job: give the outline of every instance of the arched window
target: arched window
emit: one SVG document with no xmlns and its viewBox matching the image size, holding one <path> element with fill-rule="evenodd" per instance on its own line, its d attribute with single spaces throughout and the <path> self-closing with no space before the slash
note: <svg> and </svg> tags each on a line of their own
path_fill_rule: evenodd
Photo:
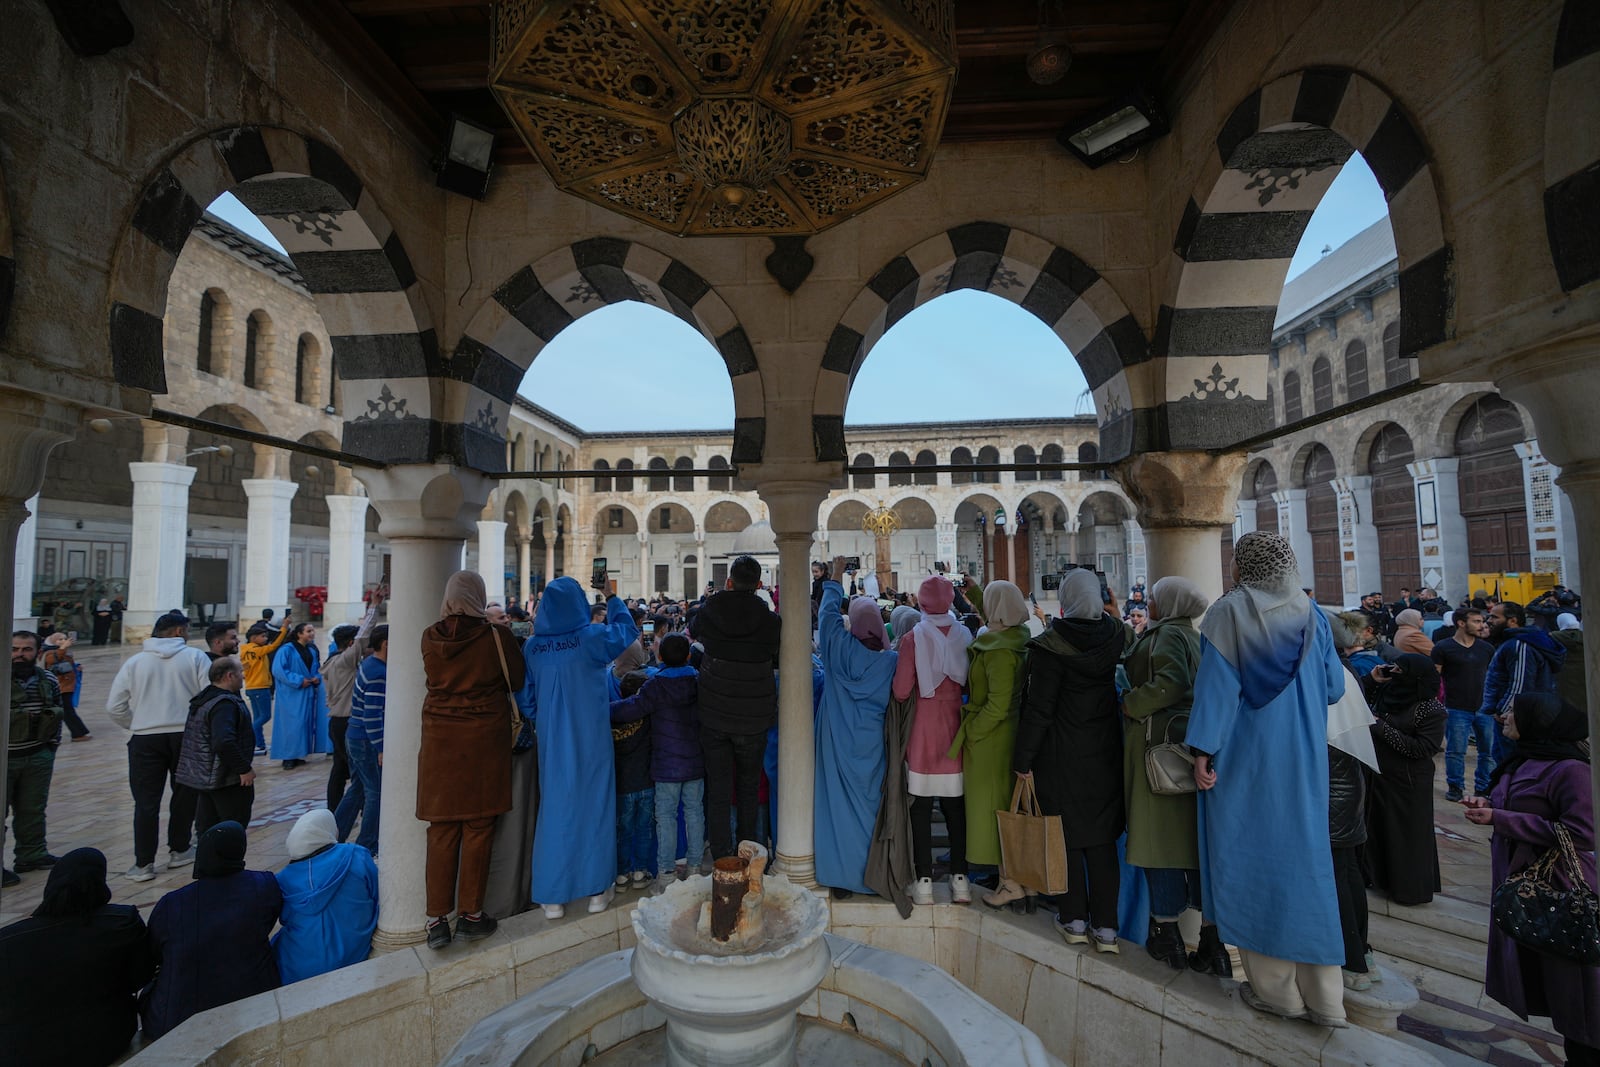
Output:
<svg viewBox="0 0 1600 1067">
<path fill-rule="evenodd" d="M 1290 424 L 1300 421 L 1303 416 L 1300 376 L 1297 371 L 1289 371 L 1283 375 L 1284 407 L 1284 419 L 1286 424 Z"/>
<path fill-rule="evenodd" d="M 1397 320 L 1391 322 L 1385 327 L 1382 338 L 1385 381 L 1385 388 L 1393 388 L 1410 380 L 1412 376 L 1410 362 L 1401 356 L 1399 343 L 1400 333 L 1400 324 Z"/>
<path fill-rule="evenodd" d="M 210 374 L 213 370 L 213 349 L 216 327 L 217 302 L 210 290 L 202 293 L 199 310 L 198 340 L 196 358 L 196 369 Z"/>
<path fill-rule="evenodd" d="M 1333 405 L 1333 385 L 1330 362 L 1324 357 L 1319 357 L 1314 361 L 1312 369 L 1313 395 L 1313 413 L 1318 414 L 1330 410 Z"/>
<path fill-rule="evenodd" d="M 896 469 L 898 468 L 910 468 L 910 458 L 905 452 L 895 451 L 889 458 L 888 465 L 890 469 L 889 476 L 889 487 L 912 485 L 912 474 L 909 469 Z"/>
<path fill-rule="evenodd" d="M 915 461 L 916 467 L 932 467 L 938 462 L 934 451 L 924 449 L 918 452 Z M 918 470 L 914 476 L 914 483 L 918 485 L 934 485 L 938 482 L 936 473 L 930 470 L 925 471 Z"/>
<path fill-rule="evenodd" d="M 1063 447 L 1057 444 L 1048 444 L 1042 450 L 1040 456 L 1040 463 L 1065 463 Z M 1065 472 L 1057 470 L 1056 471 L 1041 472 L 1041 480 L 1065 480 Z"/>
<path fill-rule="evenodd" d="M 998 466 L 1000 458 L 998 449 L 994 446 L 983 446 L 979 451 L 977 461 L 979 465 L 991 465 Z M 999 471 L 985 471 L 980 473 L 977 480 L 981 482 L 993 484 L 998 483 L 1000 479 Z"/>
<path fill-rule="evenodd" d="M 612 488 L 612 478 L 608 475 L 595 477 L 594 487 L 597 492 L 609 492 Z M 597 470 L 610 470 L 610 465 L 608 461 L 602 458 L 594 460 L 593 467 Z"/>
<path fill-rule="evenodd" d="M 1083 442 L 1078 446 L 1077 459 L 1078 463 L 1092 463 L 1098 461 L 1098 445 L 1093 442 Z M 1078 477 L 1080 481 L 1100 480 L 1103 476 L 1103 471 L 1096 469 L 1085 469 L 1078 472 Z"/>
<path fill-rule="evenodd" d="M 650 492 L 665 492 L 670 490 L 671 477 L 665 473 L 653 473 L 657 472 L 665 472 L 670 469 L 666 460 L 661 457 L 652 457 L 648 462 L 648 467 L 652 473 L 648 479 L 647 487 Z"/>
<path fill-rule="evenodd" d="M 876 488 L 876 475 L 874 470 L 851 474 L 851 488 L 870 490 Z M 854 458 L 851 466 L 860 467 L 875 467 L 875 459 L 871 454 L 861 453 Z"/>
<path fill-rule="evenodd" d="M 1269 463 L 1262 462 L 1256 470 L 1251 485 L 1251 497 L 1255 504 L 1256 529 L 1263 532 L 1272 533 L 1279 533 L 1277 504 L 1273 497 L 1278 487 L 1275 472 Z"/>
<path fill-rule="evenodd" d="M 249 388 L 259 388 L 261 384 L 263 367 L 267 354 L 266 350 L 270 342 L 270 321 L 262 310 L 252 311 L 247 320 L 243 374 L 243 384 Z"/>
<path fill-rule="evenodd" d="M 1014 461 L 1019 464 L 1032 463 L 1037 462 L 1035 451 L 1030 445 L 1018 445 L 1014 452 Z M 1039 472 L 1019 470 L 1014 473 L 1014 480 L 1018 482 L 1039 480 Z"/>
<path fill-rule="evenodd" d="M 311 387 L 314 374 L 314 361 L 317 355 L 315 338 L 308 334 L 303 334 L 297 342 L 294 395 L 296 403 L 307 404 L 312 402 Z"/>
<path fill-rule="evenodd" d="M 707 486 L 709 491 L 731 491 L 731 474 L 709 475 Z M 710 469 L 721 471 L 731 471 L 728 461 L 724 456 L 715 455 L 710 458 L 708 465 Z"/>
<path fill-rule="evenodd" d="M 634 480 L 631 472 L 635 468 L 631 459 L 620 459 L 615 463 L 615 468 L 618 473 L 615 482 L 616 490 L 620 492 L 632 492 L 634 488 Z M 623 475 L 624 471 L 631 473 Z"/>
<path fill-rule="evenodd" d="M 975 462 L 974 457 L 970 449 L 963 446 L 952 449 L 951 464 L 965 464 L 969 465 Z M 952 476 L 952 484 L 967 484 L 974 483 L 977 479 L 976 472 L 954 472 Z"/>
<path fill-rule="evenodd" d="M 694 476 L 690 474 L 675 474 L 673 481 L 673 486 L 676 491 L 689 492 L 694 491 Z M 694 465 L 692 458 L 682 456 L 674 461 L 673 466 L 675 470 L 683 471 L 692 470 Z"/>
<path fill-rule="evenodd" d="M 1365 398 L 1369 394 L 1367 351 L 1364 343 L 1359 340 L 1353 340 L 1347 347 L 1344 354 L 1347 400 L 1353 401 Z"/>
</svg>

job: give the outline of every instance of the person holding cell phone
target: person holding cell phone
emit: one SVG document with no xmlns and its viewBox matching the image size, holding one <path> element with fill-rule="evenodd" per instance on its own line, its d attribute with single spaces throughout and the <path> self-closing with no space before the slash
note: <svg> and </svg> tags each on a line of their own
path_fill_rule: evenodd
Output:
<svg viewBox="0 0 1600 1067">
<path fill-rule="evenodd" d="M 1370 884 L 1387 893 L 1393 902 L 1407 906 L 1428 903 L 1441 888 L 1439 863 L 1433 824 L 1434 757 L 1443 746 L 1448 712 L 1438 698 L 1440 677 L 1430 657 L 1406 653 L 1394 663 L 1375 668 L 1372 675 L 1378 683 L 1373 707 L 1378 720 L 1372 727 L 1379 772 L 1371 781 L 1367 814 L 1368 836 L 1364 851 Z"/>
</svg>

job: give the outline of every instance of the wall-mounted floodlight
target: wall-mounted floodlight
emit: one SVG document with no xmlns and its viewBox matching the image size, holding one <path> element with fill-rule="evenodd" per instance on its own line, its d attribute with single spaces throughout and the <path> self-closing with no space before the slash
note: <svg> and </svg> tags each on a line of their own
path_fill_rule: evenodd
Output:
<svg viewBox="0 0 1600 1067">
<path fill-rule="evenodd" d="M 1148 94 L 1138 92 L 1080 120 L 1067 125 L 1057 134 L 1057 141 L 1090 168 L 1096 168 L 1107 162 L 1121 158 L 1140 146 L 1167 133 L 1169 128 L 1165 115 Z"/>
<path fill-rule="evenodd" d="M 495 135 L 492 130 L 458 116 L 452 116 L 448 144 L 445 155 L 436 165 L 437 173 L 436 186 L 480 201 L 485 198 L 492 162 Z"/>
</svg>

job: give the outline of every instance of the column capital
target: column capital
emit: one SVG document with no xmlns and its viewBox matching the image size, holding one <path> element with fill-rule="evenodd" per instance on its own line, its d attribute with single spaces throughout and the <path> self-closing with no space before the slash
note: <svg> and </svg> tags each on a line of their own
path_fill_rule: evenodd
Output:
<svg viewBox="0 0 1600 1067">
<path fill-rule="evenodd" d="M 820 505 L 832 488 L 829 482 L 813 478 L 795 478 L 781 477 L 762 480 L 756 486 L 757 493 L 768 506 L 771 526 L 780 541 L 787 537 L 803 537 L 809 542 L 816 529 Z"/>
<path fill-rule="evenodd" d="M 181 463 L 155 462 L 130 462 L 128 466 L 131 481 L 135 483 L 157 484 L 187 487 L 193 484 L 197 473 L 195 468 Z"/>
<path fill-rule="evenodd" d="M 411 538 L 461 540 L 475 535 L 477 522 L 495 482 L 475 470 L 444 464 L 405 464 L 379 469 L 364 469 L 357 473 L 380 517 L 379 532 L 388 539 Z"/>
<path fill-rule="evenodd" d="M 84 409 L 49 397 L 7 388 L 0 390 L 0 453 L 8 460 L 0 466 L 0 496 L 25 501 L 39 492 L 44 477 L 47 455 L 57 445 L 75 437 L 86 413 Z"/>
<path fill-rule="evenodd" d="M 1248 457 L 1245 453 L 1166 452 L 1137 454 L 1116 464 L 1113 469 L 1116 479 L 1137 506 L 1139 522 L 1143 528 L 1218 527 L 1230 525 L 1239 493 L 1241 475 Z"/>
<path fill-rule="evenodd" d="M 298 489 L 298 485 L 294 482 L 282 479 L 270 478 L 254 478 L 240 480 L 241 487 L 249 499 L 268 501 L 276 500 L 286 502 L 292 500 Z"/>
</svg>

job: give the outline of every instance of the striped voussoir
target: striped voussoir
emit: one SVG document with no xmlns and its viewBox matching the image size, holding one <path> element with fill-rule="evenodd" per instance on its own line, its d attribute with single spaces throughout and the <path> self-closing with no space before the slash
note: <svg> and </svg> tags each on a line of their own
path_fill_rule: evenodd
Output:
<svg viewBox="0 0 1600 1067">
<path fill-rule="evenodd" d="M 1558 24 L 1547 123 L 1544 207 L 1550 251 L 1562 290 L 1569 292 L 1600 278 L 1600 137 L 1580 135 L 1569 129 L 1570 122 L 1595 122 L 1592 100 L 1600 81 L 1600 7 L 1591 0 L 1568 0 Z"/>
<path fill-rule="evenodd" d="M 582 315 L 621 301 L 639 301 L 669 312 L 701 333 L 720 353 L 733 386 L 736 416 L 731 460 L 736 464 L 760 463 L 764 446 L 765 423 L 761 374 L 748 335 L 722 297 L 699 274 L 681 262 L 644 244 L 619 238 L 596 237 L 555 250 L 509 276 L 475 314 L 444 368 L 454 397 L 449 406 L 452 417 L 459 411 L 464 437 L 473 442 L 468 452 L 470 466 L 492 472 L 505 470 L 504 417 L 527 370 L 544 346 Z"/>
<path fill-rule="evenodd" d="M 459 454 L 461 445 L 436 417 L 436 384 L 442 372 L 437 343 L 412 265 L 394 229 L 358 176 L 336 151 L 317 139 L 275 127 L 237 127 L 198 138 L 169 160 L 146 186 L 120 250 L 114 280 L 110 328 L 114 373 L 119 384 L 160 394 L 166 392 L 162 330 L 168 277 L 204 206 L 228 191 L 254 212 L 285 249 L 314 298 L 329 335 L 345 413 L 342 448 L 384 462 L 432 462 L 440 453 Z"/>
<path fill-rule="evenodd" d="M 3 337 L 10 315 L 13 299 L 16 273 L 12 239 L 12 229 L 9 211 L 9 200 L 3 173 L 0 171 L 0 337 Z"/>
<path fill-rule="evenodd" d="M 847 394 L 866 356 L 884 333 L 913 309 L 938 296 L 961 289 L 975 289 L 1001 296 L 1036 316 L 1056 333 L 1079 363 L 1094 394 L 1099 415 L 1102 458 L 1112 462 L 1150 445 L 1150 413 L 1131 406 L 1126 368 L 1148 359 L 1148 346 L 1142 330 L 1110 284 L 1074 254 L 1037 235 L 996 222 L 974 222 L 958 226 L 923 241 L 879 270 L 847 309 L 828 341 L 817 383 L 813 421 L 815 451 L 819 461 L 846 460 L 843 425 Z M 1063 409 L 1070 408 L 1074 398 L 1062 397 Z"/>
<path fill-rule="evenodd" d="M 1292 73 L 1257 90 L 1237 106 L 1223 125 L 1174 241 L 1174 290 L 1159 311 L 1152 356 L 1164 364 L 1149 379 L 1157 395 L 1135 398 L 1159 406 L 1166 447 L 1176 449 L 1219 448 L 1272 428 L 1268 375 L 1272 330 L 1287 269 L 1312 214 L 1351 153 L 1359 149 L 1386 196 L 1398 255 L 1402 353 L 1408 356 L 1449 337 L 1453 322 L 1453 254 L 1445 239 L 1428 149 L 1413 123 L 1390 96 L 1362 76 L 1343 69 L 1314 69 Z"/>
</svg>

